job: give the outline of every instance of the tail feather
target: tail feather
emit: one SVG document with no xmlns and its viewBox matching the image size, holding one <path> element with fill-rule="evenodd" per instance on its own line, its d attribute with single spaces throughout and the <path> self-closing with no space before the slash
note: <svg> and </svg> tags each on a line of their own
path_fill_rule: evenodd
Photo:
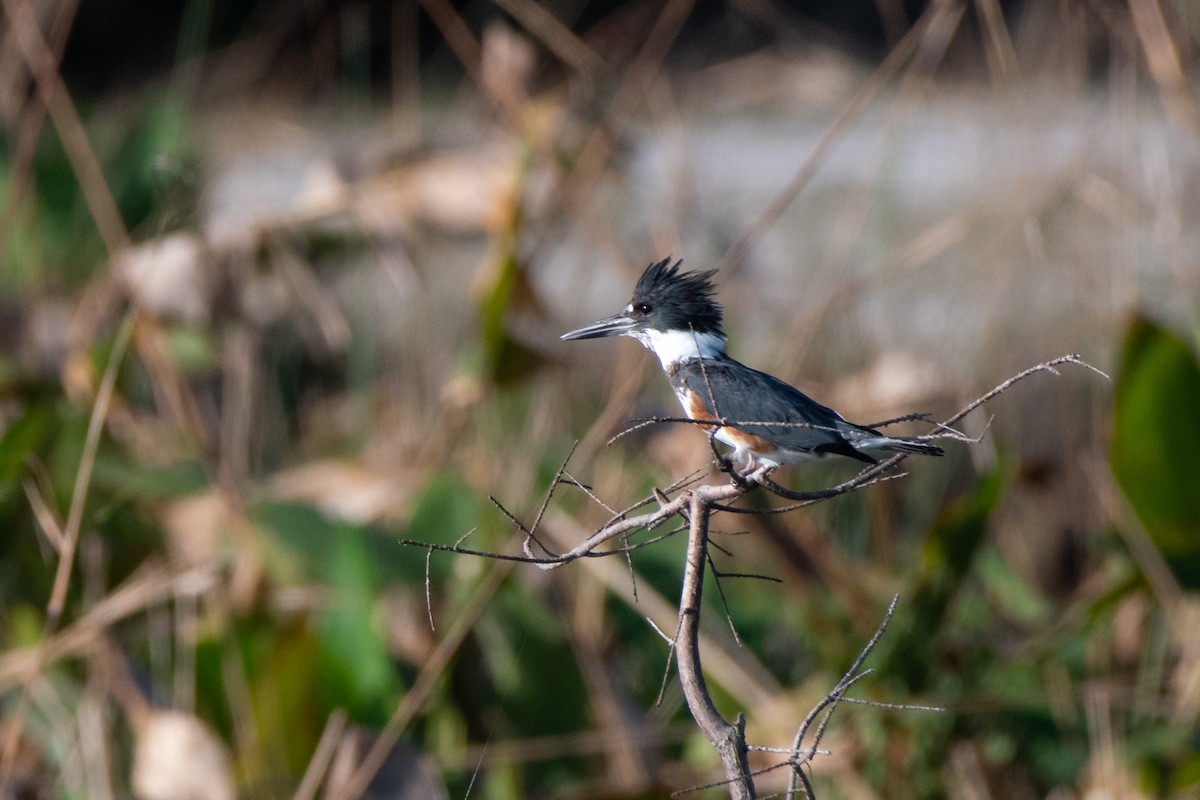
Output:
<svg viewBox="0 0 1200 800">
<path fill-rule="evenodd" d="M 887 437 L 882 437 L 878 445 L 882 449 L 890 451 L 931 456 L 944 456 L 944 449 L 938 446 L 924 441 L 907 438 Z"/>
<path fill-rule="evenodd" d="M 853 447 L 860 450 L 865 449 L 871 449 L 931 456 L 944 456 L 944 451 L 941 447 L 923 440 L 905 437 L 893 437 L 884 435 L 871 429 L 864 428 L 851 433 L 847 438 Z"/>
</svg>

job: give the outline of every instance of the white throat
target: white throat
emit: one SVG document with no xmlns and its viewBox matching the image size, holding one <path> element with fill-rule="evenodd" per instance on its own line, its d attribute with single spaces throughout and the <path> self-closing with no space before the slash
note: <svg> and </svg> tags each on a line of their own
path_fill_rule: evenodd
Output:
<svg viewBox="0 0 1200 800">
<path fill-rule="evenodd" d="M 630 333 L 659 358 L 664 369 L 676 364 L 698 358 L 712 358 L 724 355 L 726 350 L 725 338 L 711 333 L 698 333 L 690 331 L 667 331 L 646 330 Z"/>
</svg>

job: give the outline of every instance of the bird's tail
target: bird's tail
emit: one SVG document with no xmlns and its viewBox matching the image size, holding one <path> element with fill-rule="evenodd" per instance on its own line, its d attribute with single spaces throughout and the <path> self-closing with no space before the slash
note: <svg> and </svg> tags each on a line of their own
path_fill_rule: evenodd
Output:
<svg viewBox="0 0 1200 800">
<path fill-rule="evenodd" d="M 847 437 L 852 445 L 858 450 L 869 449 L 932 456 L 943 456 L 944 450 L 940 447 L 923 440 L 905 437 L 891 437 L 869 428 L 861 428 Z"/>
<path fill-rule="evenodd" d="M 878 447 L 885 450 L 904 453 L 934 456 L 944 456 L 944 450 L 939 446 L 920 440 L 901 437 L 880 437 Z"/>
</svg>

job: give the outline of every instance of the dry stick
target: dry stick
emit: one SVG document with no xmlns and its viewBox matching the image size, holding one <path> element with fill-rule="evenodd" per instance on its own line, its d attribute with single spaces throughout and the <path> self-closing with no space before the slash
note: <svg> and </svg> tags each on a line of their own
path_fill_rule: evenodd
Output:
<svg viewBox="0 0 1200 800">
<path fill-rule="evenodd" d="M 652 85 L 694 5 L 696 0 L 671 0 L 661 4 L 661 9 L 625 72 L 621 76 L 601 117 L 592 127 L 580 151 L 561 184 L 556 183 L 555 189 L 564 207 L 584 234 L 591 240 L 597 251 L 608 255 L 620 263 L 629 261 L 616 243 L 622 238 L 615 235 L 609 224 L 594 212 L 595 190 L 609 162 L 616 143 L 621 141 L 638 105 L 648 103 L 647 88 Z"/>
<path fill-rule="evenodd" d="M 448 0 L 421 0 L 420 3 L 474 83 L 482 88 L 483 84 L 481 74 L 482 48 L 465 22 Z"/>
<path fill-rule="evenodd" d="M 1196 107 L 1189 94 L 1184 64 L 1158 0 L 1130 0 L 1129 7 L 1133 26 L 1144 54 L 1149 70 L 1157 85 L 1167 114 L 1194 138 L 1200 136 L 1200 123 Z"/>
<path fill-rule="evenodd" d="M 679 627 L 674 647 L 683 694 L 694 719 L 716 751 L 725 771 L 731 798 L 741 800 L 755 797 L 755 788 L 751 780 L 744 734 L 744 719 L 740 714 L 737 723 L 730 723 L 723 719 L 715 707 L 705 684 L 699 650 L 699 631 L 704 574 L 707 561 L 708 525 L 712 501 L 708 496 L 710 487 L 704 486 L 693 491 L 689 502 L 690 526 L 684 576 L 680 602 Z"/>
<path fill-rule="evenodd" d="M 715 415 L 714 419 L 696 419 L 685 417 L 675 417 L 653 416 L 627 420 L 627 426 L 608 440 L 609 445 L 636 431 L 654 424 L 671 423 L 697 425 L 705 428 L 714 427 L 755 427 L 794 428 L 839 433 L 839 429 L 834 426 L 802 421 L 726 419 Z M 869 423 L 862 427 L 877 428 L 908 421 L 918 421 L 931 422 L 927 413 L 912 413 L 878 423 Z M 958 440 L 968 440 L 966 436 L 947 427 L 945 423 L 941 423 L 940 433 L 929 434 L 911 437 L 920 440 L 946 438 Z M 705 375 L 702 364 L 702 375 Z"/>
<path fill-rule="evenodd" d="M 779 485 L 770 478 L 771 469 L 760 469 L 744 478 L 744 484 L 703 485 L 660 506 L 656 511 L 632 517 L 625 516 L 628 511 L 645 503 L 635 504 L 592 533 L 588 538 L 566 552 L 548 557 L 519 556 L 470 550 L 456 546 L 437 545 L 408 539 L 400 540 L 407 545 L 510 561 L 521 561 L 549 570 L 583 557 L 600 557 L 626 551 L 622 548 L 596 553 L 598 547 L 614 538 L 639 529 L 652 529 L 688 508 L 696 492 L 704 491 L 713 509 L 741 513 L 748 511 L 726 505 L 758 485 L 783 498 L 795 501 L 802 506 L 838 496 L 887 478 L 885 472 L 905 459 L 905 454 L 898 454 L 886 460 L 866 468 L 851 479 L 830 488 L 807 492 L 798 492 Z M 1080 365 L 1108 379 L 1105 373 L 1083 360 L 1076 353 L 1059 357 L 1028 368 L 1002 382 L 946 420 L 936 425 L 938 429 L 944 430 L 1024 378 L 1043 371 L 1059 374 L 1056 367 L 1068 363 Z M 510 518 L 523 530 L 528 529 L 506 510 Z M 704 422 L 681 418 L 673 421 L 698 424 Z"/>
<path fill-rule="evenodd" d="M 993 84 L 1001 86 L 1012 85 L 1020 80 L 1019 60 L 1006 26 L 1002 10 L 998 0 L 975 0 L 976 11 L 980 19 L 987 46 L 985 53 Z"/>
<path fill-rule="evenodd" d="M 858 479 L 841 484 L 842 489 L 825 496 L 820 492 L 794 492 L 771 482 L 763 486 L 773 494 L 776 490 L 770 487 L 775 486 L 781 491 L 803 497 L 811 495 L 818 495 L 780 507 L 759 509 L 739 507 L 721 504 L 714 504 L 714 509 L 735 514 L 756 515 L 777 515 L 807 507 L 850 491 L 864 488 L 888 481 L 896 480 L 908 476 L 907 471 L 888 475 L 882 475 L 859 481 Z"/>
<path fill-rule="evenodd" d="M 837 230 L 829 248 L 825 251 L 808 280 L 827 287 L 817 299 L 812 313 L 799 320 L 791 328 L 793 343 L 788 349 L 790 363 L 799 363 L 804 360 L 814 338 L 812 334 L 835 309 L 846 304 L 856 295 L 860 295 L 869 282 L 866 278 L 844 279 L 843 274 L 854 247 L 866 226 L 870 212 L 877 199 L 879 181 L 888 161 L 887 148 L 881 147 L 868 166 L 863 191 L 855 192 L 843 206 L 838 215 Z M 899 82 L 893 99 L 887 106 L 879 133 L 883 140 L 894 137 L 896 131 L 906 124 L 932 86 L 937 65 L 957 29 L 962 12 L 940 15 L 932 20 L 909 63 L 908 71 Z M 841 280 L 832 280 L 835 273 Z"/>
<path fill-rule="evenodd" d="M 699 553 L 706 558 L 708 516 L 715 508 L 703 499 L 705 487 L 700 487 L 692 494 L 690 538 L 678 637 L 676 648 L 680 677 L 692 715 L 722 759 L 732 797 L 753 796 L 754 788 L 747 766 L 743 725 L 730 725 L 719 716 L 707 694 L 699 664 L 698 645 L 692 637 L 698 628 L 698 620 L 702 570 L 698 581 L 693 558 Z M 798 731 L 794 749 L 799 759 L 804 737 L 821 711 L 840 702 L 851 685 L 865 674 L 859 672 L 863 662 L 877 644 L 892 616 L 898 598 L 894 598 L 881 625 L 844 677 L 822 702 L 812 710 Z M 809 493 L 793 492 L 771 481 L 767 469 L 755 476 L 755 482 L 784 497 L 812 502 L 842 493 L 879 478 L 883 472 L 905 458 L 902 454 L 863 471 L 852 480 L 831 490 Z M 1074 363 L 1105 375 L 1073 354 L 1036 365 L 1003 382 L 939 426 L 944 429 L 1024 378 L 1041 371 L 1057 373 L 1056 366 L 1066 363 Z M 813 787 L 804 769 L 815 754 L 831 714 L 831 708 L 818 727 L 810 755 L 795 762 L 789 784 L 788 797 L 794 797 L 799 785 L 812 797 Z"/>
<path fill-rule="evenodd" d="M 726 640 L 707 637 L 702 634 L 701 646 L 706 654 L 705 661 L 711 675 L 716 675 L 719 682 L 729 688 L 729 693 L 737 703 L 746 708 L 762 708 L 779 696 L 782 690 L 767 670 L 747 650 L 730 647 Z M 636 602 L 624 574 L 624 569 L 613 563 L 596 559 L 583 561 L 581 567 L 605 586 L 612 595 L 641 617 L 671 647 L 679 616 L 677 600 L 671 600 L 656 591 L 652 585 L 645 587 Z M 557 542 L 577 538 L 578 526 L 574 519 L 562 513 L 554 513 L 547 528 L 548 535 Z M 669 650 L 668 659 L 674 659 Z"/>
<path fill-rule="evenodd" d="M 671 0 L 664 5 L 629 68 L 622 77 L 601 121 L 596 125 L 583 147 L 575 166 L 578 190 L 568 193 L 568 203 L 573 209 L 578 202 L 590 197 L 590 193 L 584 190 L 591 188 L 607 163 L 613 148 L 614 138 L 622 133 L 646 85 L 660 67 L 696 0 Z"/>
<path fill-rule="evenodd" d="M 579 445 L 577 440 L 561 463 L 532 524 L 527 531 L 527 540 L 523 547 L 528 553 L 530 540 L 549 553 L 549 552 L 536 537 L 537 532 L 542 522 L 543 517 L 553 498 L 554 493 L 560 484 L 564 483 L 563 478 L 569 460 Z"/>
</svg>

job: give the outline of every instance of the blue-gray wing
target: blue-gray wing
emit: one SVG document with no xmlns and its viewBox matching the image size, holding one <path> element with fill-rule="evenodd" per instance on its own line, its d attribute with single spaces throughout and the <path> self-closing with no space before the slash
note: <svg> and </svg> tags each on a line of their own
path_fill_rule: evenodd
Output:
<svg viewBox="0 0 1200 800">
<path fill-rule="evenodd" d="M 766 439 L 782 450 L 818 455 L 837 454 L 872 463 L 874 459 L 854 448 L 843 433 L 859 429 L 832 410 L 778 379 L 729 359 L 685 362 L 676 368 L 672 381 L 700 397 L 712 415 L 729 421 L 731 426 Z"/>
</svg>

